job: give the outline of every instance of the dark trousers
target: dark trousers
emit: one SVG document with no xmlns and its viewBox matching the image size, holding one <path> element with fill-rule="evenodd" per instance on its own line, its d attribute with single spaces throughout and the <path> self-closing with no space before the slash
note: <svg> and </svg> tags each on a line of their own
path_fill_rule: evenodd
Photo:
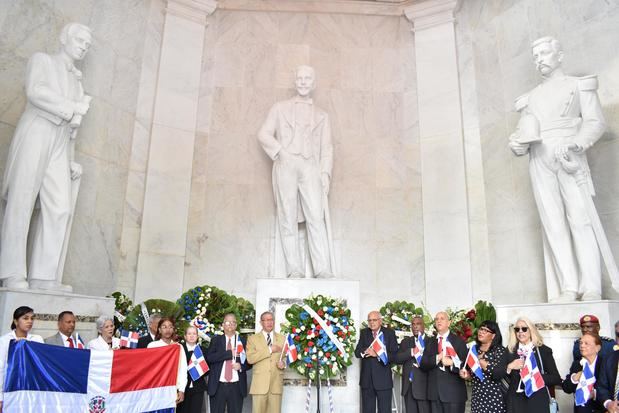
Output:
<svg viewBox="0 0 619 413">
<path fill-rule="evenodd" d="M 392 389 L 382 390 L 376 390 L 372 388 L 361 388 L 362 400 L 362 413 L 391 413 L 391 409 Z"/>
<path fill-rule="evenodd" d="M 227 406 L 227 413 L 241 413 L 242 410 L 243 400 L 240 390 L 240 386 L 239 382 L 229 383 L 219 382 L 215 395 L 210 397 L 210 409 L 211 413 L 224 413 Z"/>
<path fill-rule="evenodd" d="M 465 402 L 455 403 L 451 403 L 443 402 L 436 400 L 431 402 L 432 409 L 432 413 L 465 413 Z"/>
<path fill-rule="evenodd" d="M 194 392 L 186 391 L 184 397 L 184 401 L 177 406 L 176 413 L 201 413 L 204 400 L 204 391 L 200 391 Z"/>
<path fill-rule="evenodd" d="M 406 409 L 406 413 L 431 413 L 430 402 L 427 400 L 417 400 L 413 398 L 412 391 L 409 390 L 404 396 L 405 407 Z"/>
</svg>

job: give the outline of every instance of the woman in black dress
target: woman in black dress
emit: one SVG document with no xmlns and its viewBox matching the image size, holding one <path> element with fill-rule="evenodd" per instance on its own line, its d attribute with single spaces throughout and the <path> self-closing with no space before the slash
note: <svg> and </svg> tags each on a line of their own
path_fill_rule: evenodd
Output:
<svg viewBox="0 0 619 413">
<path fill-rule="evenodd" d="M 582 378 L 583 370 L 585 363 L 588 364 L 589 369 L 598 381 L 604 361 L 598 354 L 600 352 L 602 344 L 600 337 L 596 334 L 588 332 L 581 336 L 579 347 L 582 358 L 581 360 L 575 360 L 572 365 L 568 374 L 562 384 L 563 390 L 567 393 L 575 393 L 578 383 Z M 574 405 L 574 413 L 603 413 L 605 410 L 603 405 L 599 402 L 595 400 L 595 389 L 584 405 Z"/>
<path fill-rule="evenodd" d="M 546 413 L 550 411 L 549 405 L 550 397 L 548 388 L 561 384 L 562 380 L 557 369 L 551 348 L 545 345 L 534 324 L 526 318 L 520 317 L 510 332 L 510 338 L 508 346 L 509 356 L 509 363 L 507 367 L 507 372 L 510 376 L 510 384 L 507 396 L 507 413 Z M 533 393 L 530 398 L 526 396 L 520 376 L 520 371 L 523 367 L 526 358 L 532 351 L 546 386 Z"/>
<path fill-rule="evenodd" d="M 185 391 L 184 401 L 177 406 L 176 413 L 198 413 L 202 412 L 202 407 L 204 400 L 204 395 L 207 388 L 206 374 L 194 382 L 188 372 L 187 379 L 187 383 Z M 198 334 L 197 329 L 193 326 L 191 326 L 186 329 L 184 337 L 185 341 L 182 345 L 184 349 L 187 362 L 191 359 L 195 348 L 199 346 L 198 341 Z M 206 349 L 201 347 L 202 353 L 206 355 Z"/>
<path fill-rule="evenodd" d="M 506 370 L 507 362 L 507 352 L 505 348 L 502 344 L 502 335 L 496 322 L 488 320 L 482 322 L 477 333 L 476 345 L 478 356 L 484 379 L 483 381 L 468 368 L 459 370 L 461 377 L 469 380 L 473 379 L 473 384 L 471 406 L 471 413 L 506 413 L 506 407 L 501 389 L 501 379 L 507 376 Z"/>
</svg>

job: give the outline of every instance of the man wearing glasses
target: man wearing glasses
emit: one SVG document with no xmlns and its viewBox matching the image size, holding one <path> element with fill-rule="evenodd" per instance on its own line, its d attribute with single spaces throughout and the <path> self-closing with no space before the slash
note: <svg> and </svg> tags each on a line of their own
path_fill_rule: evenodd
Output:
<svg viewBox="0 0 619 413">
<path fill-rule="evenodd" d="M 249 367 L 245 360 L 241 360 L 238 348 L 238 341 L 242 342 L 243 350 L 246 346 L 246 342 L 236 333 L 237 324 L 236 317 L 233 313 L 227 313 L 222 324 L 224 334 L 215 336 L 211 342 L 206 355 L 206 359 L 210 368 L 207 392 L 210 397 L 210 413 L 223 413 L 227 407 L 227 413 L 238 413 L 242 412 L 243 399 L 247 394 L 247 382 L 246 371 Z"/>
<path fill-rule="evenodd" d="M 361 366 L 360 382 L 362 398 L 362 413 L 388 413 L 392 412 L 391 405 L 393 383 L 390 364 L 395 358 L 398 350 L 398 346 L 394 330 L 382 326 L 382 317 L 378 311 L 371 311 L 367 317 L 368 327 L 361 330 L 360 338 L 355 350 L 356 357 L 362 359 Z"/>
</svg>

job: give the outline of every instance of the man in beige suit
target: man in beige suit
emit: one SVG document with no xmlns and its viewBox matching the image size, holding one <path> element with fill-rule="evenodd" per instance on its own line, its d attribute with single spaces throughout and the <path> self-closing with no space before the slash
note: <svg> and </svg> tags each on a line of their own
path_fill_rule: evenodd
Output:
<svg viewBox="0 0 619 413">
<path fill-rule="evenodd" d="M 274 314 L 268 311 L 261 314 L 260 321 L 263 330 L 249 337 L 246 350 L 248 363 L 253 365 L 253 374 L 249 393 L 252 395 L 252 413 L 280 413 L 283 387 L 283 371 L 285 367 L 284 358 L 280 359 L 285 337 L 274 331 Z"/>
</svg>

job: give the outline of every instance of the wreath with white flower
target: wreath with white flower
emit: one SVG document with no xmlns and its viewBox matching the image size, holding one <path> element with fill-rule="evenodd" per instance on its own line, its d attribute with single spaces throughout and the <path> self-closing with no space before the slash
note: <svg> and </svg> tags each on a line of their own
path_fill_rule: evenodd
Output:
<svg viewBox="0 0 619 413">
<path fill-rule="evenodd" d="M 356 331 L 351 315 L 351 311 L 346 306 L 343 300 L 321 295 L 315 295 L 303 300 L 304 305 L 293 304 L 286 312 L 286 318 L 287 322 L 282 325 L 282 333 L 290 334 L 297 351 L 297 360 L 293 361 L 290 366 L 300 374 L 315 381 L 318 372 L 322 380 L 335 377 L 347 366 L 352 365 Z"/>
</svg>

